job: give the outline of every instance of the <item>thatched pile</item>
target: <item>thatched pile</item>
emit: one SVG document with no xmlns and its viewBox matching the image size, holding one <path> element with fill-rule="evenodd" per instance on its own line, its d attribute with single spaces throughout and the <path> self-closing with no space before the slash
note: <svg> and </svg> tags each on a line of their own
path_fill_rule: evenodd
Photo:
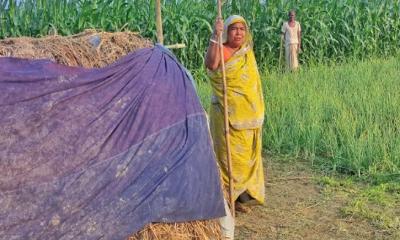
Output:
<svg viewBox="0 0 400 240">
<path fill-rule="evenodd" d="M 128 240 L 151 240 L 158 239 L 162 240 L 166 239 L 173 240 L 222 240 L 221 231 L 218 221 L 214 220 L 208 220 L 206 221 L 197 221 L 182 223 L 167 224 L 163 223 L 151 224 L 146 227 L 142 230 L 129 238 Z"/>
<path fill-rule="evenodd" d="M 16 38 L 10 38 L 0 41 L 0 56 L 11 56 L 24 58 L 37 59 L 46 58 L 68 66 L 99 67 L 112 63 L 119 58 L 136 49 L 152 46 L 152 42 L 133 32 L 119 32 L 115 33 L 101 32 L 94 30 L 87 30 L 79 34 L 66 37 L 57 35 L 40 38 L 30 38 L 26 37 Z"/>
<path fill-rule="evenodd" d="M 102 67 L 111 63 L 130 52 L 140 48 L 152 46 L 152 42 L 135 33 L 129 32 L 120 32 L 116 33 L 100 32 L 93 30 L 87 30 L 82 33 L 73 36 L 63 37 L 58 35 L 41 38 L 30 38 L 26 37 L 16 38 L 10 38 L 0 41 L 0 56 L 9 56 L 33 59 L 50 59 L 64 65 L 72 66 L 95 67 Z M 163 223 L 155 223 L 147 226 L 139 232 L 129 238 L 129 240 L 138 240 L 163 239 L 186 240 L 192 239 L 201 240 L 222 240 L 220 227 L 217 220 L 208 220 L 206 221 L 197 221 L 182 223 L 167 224 Z"/>
</svg>

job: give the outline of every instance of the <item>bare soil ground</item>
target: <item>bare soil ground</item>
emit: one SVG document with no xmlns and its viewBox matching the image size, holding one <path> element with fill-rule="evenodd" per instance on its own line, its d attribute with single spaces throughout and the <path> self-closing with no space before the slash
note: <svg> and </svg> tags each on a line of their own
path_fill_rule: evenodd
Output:
<svg viewBox="0 0 400 240">
<path fill-rule="evenodd" d="M 317 240 L 334 239 L 400 239 L 400 229 L 398 225 L 388 229 L 380 226 L 370 219 L 347 214 L 344 210 L 354 198 L 354 189 L 350 187 L 344 187 L 339 190 L 329 191 L 327 187 L 318 180 L 323 178 L 322 174 L 312 170 L 313 169 L 309 162 L 298 160 L 282 160 L 267 156 L 264 161 L 266 181 L 266 203 L 262 206 L 252 206 L 250 213 L 237 213 L 236 220 L 236 239 L 313 239 Z M 400 216 L 399 207 L 399 202 L 394 202 L 398 209 L 393 209 L 392 220 L 399 220 L 394 216 Z"/>
</svg>

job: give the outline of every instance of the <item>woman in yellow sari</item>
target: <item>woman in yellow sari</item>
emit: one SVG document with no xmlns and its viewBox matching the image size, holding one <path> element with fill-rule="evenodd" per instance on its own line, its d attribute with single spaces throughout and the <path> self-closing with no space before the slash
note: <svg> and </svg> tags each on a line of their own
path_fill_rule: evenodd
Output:
<svg viewBox="0 0 400 240">
<path fill-rule="evenodd" d="M 264 202 L 264 178 L 261 152 L 262 126 L 264 118 L 264 104 L 260 78 L 252 46 L 252 38 L 247 23 L 242 16 L 233 15 L 224 22 L 217 18 L 213 35 L 210 40 L 205 62 L 211 82 L 213 92 L 210 113 L 210 128 L 217 158 L 225 186 L 228 186 L 229 180 L 224 129 L 223 92 L 222 73 L 220 67 L 219 45 L 217 43 L 217 35 L 223 32 L 223 45 L 226 73 L 229 123 L 230 143 L 234 189 L 233 195 L 234 199 L 241 203 L 254 199 L 261 204 Z"/>
</svg>

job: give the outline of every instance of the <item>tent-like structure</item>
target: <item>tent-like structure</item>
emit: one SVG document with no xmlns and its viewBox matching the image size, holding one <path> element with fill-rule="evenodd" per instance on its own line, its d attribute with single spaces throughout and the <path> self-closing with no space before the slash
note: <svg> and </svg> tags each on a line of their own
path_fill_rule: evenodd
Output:
<svg viewBox="0 0 400 240">
<path fill-rule="evenodd" d="M 5 239 L 124 239 L 150 222 L 181 222 L 217 218 L 225 214 L 219 175 L 210 141 L 206 117 L 195 91 L 190 75 L 168 50 L 160 46 L 138 50 L 103 68 L 92 69 L 60 65 L 48 60 L 31 60 L 6 57 L 0 59 L 0 233 Z"/>
</svg>

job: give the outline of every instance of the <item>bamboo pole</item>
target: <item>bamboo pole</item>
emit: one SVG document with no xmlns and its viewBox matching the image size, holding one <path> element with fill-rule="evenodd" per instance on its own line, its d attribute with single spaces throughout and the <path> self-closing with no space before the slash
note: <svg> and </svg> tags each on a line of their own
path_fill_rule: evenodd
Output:
<svg viewBox="0 0 400 240">
<path fill-rule="evenodd" d="M 234 219 L 235 215 L 235 203 L 233 197 L 233 187 L 232 166 L 230 146 L 229 121 L 228 116 L 228 107 L 227 92 L 226 73 L 224 59 L 223 46 L 222 37 L 222 33 L 220 33 L 218 37 L 218 39 L 220 54 L 221 66 L 223 82 L 223 91 L 224 113 L 224 118 L 225 138 L 226 142 L 227 160 L 228 167 L 229 183 L 229 198 L 231 209 L 231 213 Z M 218 18 L 222 19 L 222 5 L 221 0 L 218 0 Z"/>
<path fill-rule="evenodd" d="M 177 44 L 166 45 L 165 47 L 169 49 L 174 49 L 185 48 L 186 46 L 186 45 L 181 43 L 177 43 Z"/>
<path fill-rule="evenodd" d="M 161 9 L 161 5 L 160 0 L 156 0 L 156 23 L 157 37 L 157 41 L 158 43 L 163 45 L 164 44 L 163 31 L 162 24 Z"/>
<path fill-rule="evenodd" d="M 156 16 L 156 23 L 157 39 L 157 43 L 164 45 L 163 29 L 162 22 L 161 4 L 161 0 L 156 0 L 155 6 Z M 177 44 L 173 44 L 165 46 L 166 48 L 171 49 L 176 49 L 185 48 L 186 46 L 185 44 L 181 43 L 175 43 Z"/>
</svg>

